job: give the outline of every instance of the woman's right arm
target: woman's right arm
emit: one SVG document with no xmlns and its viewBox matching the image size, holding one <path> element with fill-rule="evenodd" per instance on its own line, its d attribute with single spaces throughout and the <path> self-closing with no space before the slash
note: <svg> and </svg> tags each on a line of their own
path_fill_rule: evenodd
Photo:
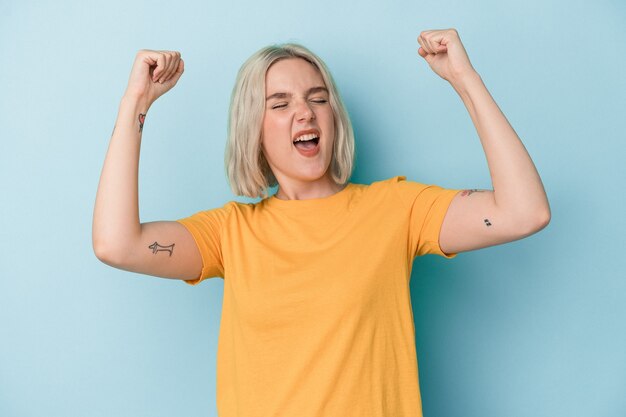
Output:
<svg viewBox="0 0 626 417">
<path fill-rule="evenodd" d="M 152 103 L 176 84 L 184 70 L 184 64 L 178 52 L 142 50 L 137 53 L 126 91 L 120 103 L 117 119 L 105 159 L 96 196 L 92 229 L 93 248 L 96 255 L 102 262 L 120 269 L 167 278 L 186 279 L 197 278 L 202 268 L 202 259 L 193 237 L 182 224 L 172 221 L 140 223 L 138 204 L 138 166 L 143 126 Z"/>
</svg>

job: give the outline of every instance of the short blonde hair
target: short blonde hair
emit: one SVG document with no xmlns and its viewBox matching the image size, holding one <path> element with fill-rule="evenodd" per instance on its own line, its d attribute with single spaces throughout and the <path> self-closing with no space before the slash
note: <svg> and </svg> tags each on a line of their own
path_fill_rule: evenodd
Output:
<svg viewBox="0 0 626 417">
<path fill-rule="evenodd" d="M 329 102 L 333 111 L 335 130 L 335 137 L 331 162 L 329 167 L 333 180 L 340 185 L 347 183 L 353 171 L 355 146 L 353 129 L 347 112 L 330 73 L 324 62 L 310 50 L 298 44 L 288 43 L 264 47 L 251 56 L 240 68 L 232 93 L 229 114 L 228 137 L 225 154 L 225 165 L 227 178 L 234 194 L 255 198 L 268 196 L 268 188 L 278 184 L 262 151 L 261 142 L 262 126 L 265 108 L 265 80 L 268 69 L 275 63 L 283 59 L 300 58 L 309 62 L 319 71 L 329 92 Z"/>
</svg>

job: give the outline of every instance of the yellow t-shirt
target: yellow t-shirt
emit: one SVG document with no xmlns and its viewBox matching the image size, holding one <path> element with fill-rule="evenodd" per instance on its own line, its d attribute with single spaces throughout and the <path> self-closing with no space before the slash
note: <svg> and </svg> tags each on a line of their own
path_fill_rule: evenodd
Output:
<svg viewBox="0 0 626 417">
<path fill-rule="evenodd" d="M 325 198 L 305 200 L 282 200 L 273 196 L 255 204 L 230 202 L 220 208 L 200 212 L 179 221 L 192 233 L 202 255 L 203 267 L 198 279 L 184 282 L 195 285 L 207 277 L 224 277 L 224 293 L 217 357 L 217 407 L 219 417 L 357 417 L 422 417 L 409 282 L 414 256 L 436 254 L 450 258 L 457 254 L 443 254 L 438 243 L 440 228 L 450 202 L 458 191 L 406 180 L 403 175 L 368 185 L 350 183 L 340 192 Z"/>
</svg>

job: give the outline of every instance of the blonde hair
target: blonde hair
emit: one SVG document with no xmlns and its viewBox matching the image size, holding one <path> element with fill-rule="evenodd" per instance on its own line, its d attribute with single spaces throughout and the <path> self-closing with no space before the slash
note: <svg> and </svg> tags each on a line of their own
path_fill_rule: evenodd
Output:
<svg viewBox="0 0 626 417">
<path fill-rule="evenodd" d="M 300 58 L 309 62 L 319 71 L 329 92 L 329 102 L 333 111 L 335 130 L 335 137 L 331 162 L 329 167 L 333 180 L 340 185 L 346 184 L 352 173 L 354 162 L 354 135 L 350 119 L 329 71 L 324 62 L 310 50 L 298 44 L 288 43 L 264 47 L 251 56 L 240 68 L 232 93 L 229 113 L 228 136 L 225 154 L 225 163 L 226 173 L 231 189 L 235 194 L 255 198 L 268 196 L 268 188 L 278 184 L 262 151 L 260 142 L 265 106 L 265 82 L 266 74 L 271 65 L 283 59 Z"/>
</svg>

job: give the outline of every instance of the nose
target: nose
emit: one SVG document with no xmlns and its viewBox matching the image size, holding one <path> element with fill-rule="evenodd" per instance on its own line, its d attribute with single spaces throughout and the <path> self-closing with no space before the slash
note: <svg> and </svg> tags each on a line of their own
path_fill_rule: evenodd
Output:
<svg viewBox="0 0 626 417">
<path fill-rule="evenodd" d="M 303 102 L 297 107 L 296 112 L 296 119 L 301 122 L 313 120 L 315 119 L 315 114 L 310 106 L 307 102 Z"/>
</svg>

